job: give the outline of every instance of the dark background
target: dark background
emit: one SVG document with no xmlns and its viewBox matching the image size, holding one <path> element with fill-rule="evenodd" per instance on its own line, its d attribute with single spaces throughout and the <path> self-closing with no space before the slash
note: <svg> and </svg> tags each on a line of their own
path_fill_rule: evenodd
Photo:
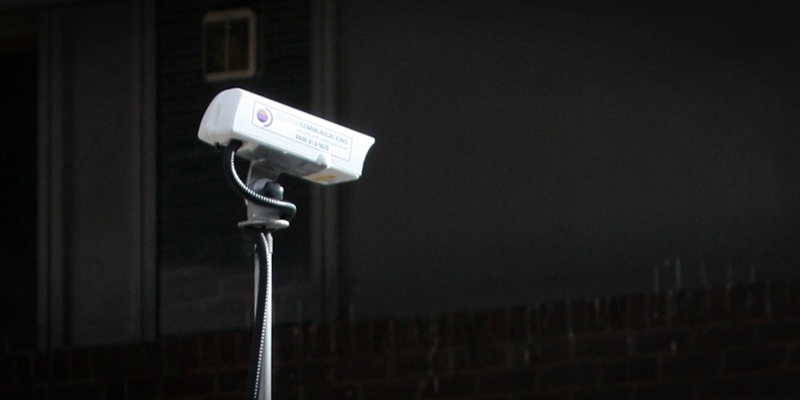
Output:
<svg viewBox="0 0 800 400">
<path fill-rule="evenodd" d="M 356 317 L 486 307 L 556 299 L 653 290 L 657 271 L 663 288 L 796 276 L 798 256 L 798 171 L 798 67 L 800 63 L 800 14 L 792 2 L 525 2 L 503 0 L 490 2 L 341 2 L 341 117 L 345 122 L 376 137 L 376 145 L 366 161 L 363 179 L 347 188 L 344 252 L 352 279 L 352 301 Z"/>
<path fill-rule="evenodd" d="M 322 68 L 334 78 L 324 90 L 336 94 L 328 118 L 377 138 L 359 181 L 339 186 L 338 260 L 340 293 L 321 293 L 324 283 L 311 259 L 310 187 L 286 178 L 287 197 L 301 208 L 291 228 L 275 234 L 277 321 L 323 320 L 322 303 L 336 297 L 341 319 L 480 309 L 546 301 L 795 277 L 800 256 L 798 131 L 800 31 L 798 6 L 789 1 L 611 2 L 436 1 L 380 2 L 340 0 L 334 10 L 333 63 Z M 312 1 L 237 1 L 155 2 L 155 102 L 157 126 L 157 286 L 159 335 L 246 327 L 250 323 L 252 302 L 252 250 L 235 226 L 244 216 L 244 205 L 223 179 L 218 152 L 195 138 L 201 116 L 215 93 L 237 85 L 306 111 L 312 109 L 314 44 Z M 4 248 L 22 253 L 6 257 L 28 266 L 17 268 L 5 261 L 2 271 L 5 332 L 28 341 L 34 331 L 36 215 L 34 186 L 19 186 L 5 198 Z M 258 18 L 258 70 L 255 78 L 209 83 L 202 75 L 201 21 L 206 12 L 244 6 L 252 8 Z M 21 53 L 3 53 L 8 118 L 7 129 L 36 129 L 36 44 Z M 34 137 L 9 134 L 3 158 L 7 183 L 35 180 Z M 117 296 L 114 288 L 98 282 L 71 291 L 100 315 L 109 302 L 94 302 L 95 294 Z M 96 81 L 80 78 L 80 104 L 98 100 L 110 76 L 100 76 Z M 91 76 L 99 50 L 87 45 L 65 55 L 81 62 L 80 77 Z M 65 14 L 89 19 L 94 2 L 64 5 Z M 94 192 L 85 193 L 72 181 L 62 183 L 91 212 Z M 104 133 L 97 120 L 78 118 L 86 135 Z M 130 52 L 110 37 L 99 37 L 121 59 Z M 92 283 L 97 276 L 79 260 L 72 266 Z M 109 261 L 125 256 L 115 246 L 100 246 Z M 106 70 L 117 84 L 137 86 L 117 70 Z M 94 221 L 67 215 L 66 219 L 94 232 Z M 88 32 L 101 29 L 77 19 L 66 21 Z M 96 253 L 89 243 L 81 242 L 86 260 Z M 106 165 L 75 164 L 105 173 Z M 130 4 L 110 2 L 109 14 Z M 13 104 L 25 104 L 27 111 L 9 111 Z M 92 266 L 106 272 L 106 261 Z M 138 273 L 138 264 L 123 273 Z M 92 152 L 74 142 L 75 150 Z"/>
<path fill-rule="evenodd" d="M 243 398 L 245 389 L 253 298 L 251 250 L 236 228 L 245 208 L 221 176 L 219 153 L 196 139 L 197 124 L 213 95 L 230 86 L 241 86 L 307 111 L 319 107 L 319 96 L 336 95 L 326 116 L 377 138 L 360 180 L 323 193 L 339 197 L 337 244 L 340 293 L 331 293 L 311 252 L 310 186 L 287 179 L 287 197 L 301 207 L 293 228 L 276 234 L 274 362 L 275 398 L 732 398 L 796 398 L 800 388 L 800 311 L 797 128 L 800 14 L 792 1 L 653 2 L 397 1 L 338 0 L 331 10 L 336 27 L 317 37 L 319 3 L 307 0 L 119 1 L 0 1 L 4 7 L 31 7 L 31 31 L 42 35 L 22 53 L 1 54 L 0 114 L 8 129 L 38 130 L 45 144 L 19 133 L 5 135 L 2 179 L 16 190 L 4 192 L 0 313 L 0 398 Z M 250 6 L 258 17 L 258 72 L 248 79 L 211 83 L 202 77 L 201 20 L 207 11 Z M 157 150 L 125 152 L 137 138 L 152 138 Z M 331 63 L 318 67 L 320 38 Z M 329 315 L 322 303 L 336 298 L 339 314 Z M 54 190 L 35 193 L 33 180 Z M 108 182 L 119 192 L 104 198 Z M 47 314 L 34 318 L 34 305 Z"/>
</svg>

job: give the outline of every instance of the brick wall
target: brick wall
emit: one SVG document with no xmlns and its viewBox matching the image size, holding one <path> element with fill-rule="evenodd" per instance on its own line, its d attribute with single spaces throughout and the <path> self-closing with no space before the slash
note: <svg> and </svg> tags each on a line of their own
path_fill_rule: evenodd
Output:
<svg viewBox="0 0 800 400">
<path fill-rule="evenodd" d="M 607 399 L 800 398 L 800 281 L 783 281 L 727 287 L 712 287 L 685 291 L 556 302 L 533 306 L 365 321 L 283 326 L 275 328 L 274 399 L 414 399 L 431 398 L 472 399 Z M 241 330 L 193 336 L 164 338 L 157 342 L 99 348 L 69 349 L 46 354 L 18 354 L 0 358 L 0 398 L 80 399 L 242 399 L 248 364 L 249 333 Z"/>
</svg>

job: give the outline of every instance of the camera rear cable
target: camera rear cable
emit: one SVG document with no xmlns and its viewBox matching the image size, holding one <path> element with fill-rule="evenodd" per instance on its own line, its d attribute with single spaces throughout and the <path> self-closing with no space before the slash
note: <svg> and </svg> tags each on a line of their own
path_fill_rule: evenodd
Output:
<svg viewBox="0 0 800 400">
<path fill-rule="evenodd" d="M 262 221 L 258 224 L 243 224 L 242 227 L 245 234 L 254 242 L 257 266 L 256 307 L 250 353 L 250 365 L 247 383 L 247 399 L 258 400 L 271 399 L 271 364 L 272 294 L 272 243 L 271 232 L 286 226 L 296 212 L 296 205 L 282 199 L 282 189 L 275 181 L 249 187 L 243 182 L 236 171 L 234 162 L 236 153 L 243 143 L 232 139 L 224 150 L 224 170 L 227 178 L 237 192 L 248 201 L 263 207 L 279 211 L 280 215 L 275 221 Z"/>
<path fill-rule="evenodd" d="M 271 197 L 264 193 L 260 193 L 249 187 L 245 184 L 239 176 L 235 168 L 235 158 L 236 152 L 242 147 L 243 142 L 236 140 L 231 140 L 228 145 L 224 148 L 223 167 L 226 177 L 240 195 L 249 201 L 264 207 L 276 209 L 281 212 L 281 217 L 288 221 L 296 214 L 296 206 L 292 203 Z"/>
</svg>

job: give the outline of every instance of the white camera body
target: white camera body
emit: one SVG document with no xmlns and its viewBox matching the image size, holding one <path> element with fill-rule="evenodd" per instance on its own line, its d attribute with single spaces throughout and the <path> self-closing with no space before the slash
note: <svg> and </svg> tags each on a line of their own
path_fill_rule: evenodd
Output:
<svg viewBox="0 0 800 400">
<path fill-rule="evenodd" d="M 361 176 L 364 161 L 367 153 L 375 141 L 372 137 L 241 89 L 236 88 L 226 90 L 218 94 L 209 105 L 202 119 L 198 133 L 199 139 L 211 145 L 226 145 L 232 140 L 238 140 L 244 143 L 236 155 L 254 162 L 265 162 L 276 174 L 285 173 L 303 178 L 321 184 L 333 184 L 355 180 Z"/>
</svg>

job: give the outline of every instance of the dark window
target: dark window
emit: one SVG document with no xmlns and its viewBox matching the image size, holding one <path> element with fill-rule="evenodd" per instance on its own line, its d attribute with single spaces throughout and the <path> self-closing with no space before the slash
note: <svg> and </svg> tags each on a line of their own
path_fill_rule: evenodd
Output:
<svg viewBox="0 0 800 400">
<path fill-rule="evenodd" d="M 247 8 L 212 12 L 206 14 L 203 21 L 203 66 L 206 79 L 214 81 L 252 77 L 255 73 L 255 17 L 253 11 Z"/>
</svg>

